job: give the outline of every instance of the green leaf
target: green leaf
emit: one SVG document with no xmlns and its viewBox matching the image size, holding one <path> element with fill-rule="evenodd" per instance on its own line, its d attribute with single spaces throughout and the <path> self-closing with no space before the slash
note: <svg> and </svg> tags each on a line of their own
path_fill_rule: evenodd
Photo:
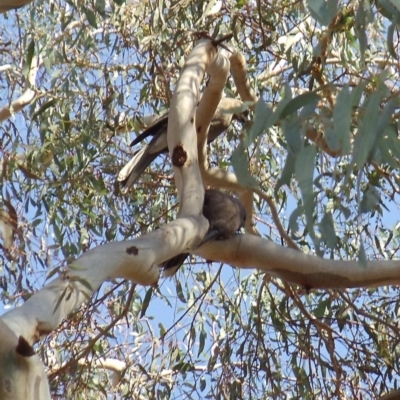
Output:
<svg viewBox="0 0 400 400">
<path fill-rule="evenodd" d="M 292 93 L 291 88 L 288 82 L 286 81 L 284 85 L 284 92 L 282 100 L 279 102 L 275 110 L 274 115 L 276 118 L 278 121 L 281 116 L 283 110 L 286 106 L 292 99 Z"/>
<path fill-rule="evenodd" d="M 327 141 L 331 149 L 336 150 L 341 149 L 342 155 L 349 154 L 351 150 L 350 131 L 351 123 L 352 107 L 352 103 L 353 99 L 348 86 L 344 86 L 337 96 L 336 103 L 333 112 L 333 126 L 334 124 L 333 134 L 337 141 L 337 146 L 334 145 L 327 135 Z"/>
<path fill-rule="evenodd" d="M 390 24 L 387 30 L 387 46 L 389 54 L 395 59 L 398 59 L 398 55 L 395 50 L 394 43 L 394 35 L 397 27 L 394 23 Z"/>
<path fill-rule="evenodd" d="M 95 8 L 98 13 L 103 17 L 107 16 L 106 15 L 105 10 L 105 0 L 96 0 L 95 4 Z"/>
<path fill-rule="evenodd" d="M 360 203 L 360 207 L 359 209 L 360 213 L 367 213 L 373 211 L 378 203 L 380 202 L 380 196 L 378 191 L 374 186 L 370 185 L 369 184 L 367 189 L 364 193 L 362 199 Z"/>
<path fill-rule="evenodd" d="M 284 167 L 283 168 L 281 175 L 278 180 L 275 186 L 274 191 L 275 195 L 276 195 L 279 189 L 285 184 L 289 186 L 290 182 L 295 170 L 295 164 L 296 158 L 291 152 L 287 152 L 287 155 Z"/>
<path fill-rule="evenodd" d="M 82 6 L 82 9 L 85 14 L 90 25 L 95 28 L 98 28 L 96 20 L 96 16 L 94 12 L 93 11 L 89 9 L 84 6 Z"/>
<path fill-rule="evenodd" d="M 327 315 L 328 314 L 331 307 L 331 300 L 329 299 L 324 299 L 319 302 L 317 306 L 313 311 L 313 315 L 314 314 L 316 318 L 321 319 Z"/>
<path fill-rule="evenodd" d="M 232 165 L 235 173 L 240 184 L 246 187 L 258 187 L 257 180 L 250 174 L 249 169 L 248 157 L 247 148 L 246 150 L 242 141 L 234 151 L 231 158 Z"/>
<path fill-rule="evenodd" d="M 193 324 L 192 324 L 189 330 L 189 335 L 191 344 L 194 344 L 196 341 L 197 332 Z"/>
<path fill-rule="evenodd" d="M 177 280 L 176 283 L 176 288 L 178 297 L 182 303 L 187 303 L 187 299 L 186 301 L 181 284 L 179 280 Z"/>
<path fill-rule="evenodd" d="M 380 104 L 380 95 L 376 90 L 367 100 L 364 114 L 362 118 L 360 119 L 357 132 L 355 139 L 354 151 L 351 166 L 355 165 L 358 169 L 362 168 L 365 163 L 371 154 L 377 133 Z"/>
<path fill-rule="evenodd" d="M 207 335 L 204 329 L 201 329 L 199 339 L 199 343 L 198 358 L 204 349 Z"/>
<path fill-rule="evenodd" d="M 184 372 L 193 371 L 194 369 L 193 365 L 191 363 L 185 362 L 181 362 L 173 366 L 173 371 L 177 371 Z"/>
<path fill-rule="evenodd" d="M 66 297 L 67 291 L 71 291 L 71 289 L 68 285 L 62 292 L 58 299 L 57 300 L 55 304 L 53 309 L 53 313 L 55 313 L 59 307 L 64 298 Z"/>
<path fill-rule="evenodd" d="M 333 18 L 337 15 L 338 11 L 338 0 L 307 0 L 307 6 L 309 10 L 312 17 L 318 22 L 322 25 L 328 26 L 332 21 Z"/>
<path fill-rule="evenodd" d="M 294 113 L 302 107 L 307 108 L 307 112 L 313 112 L 317 104 L 321 100 L 320 96 L 312 92 L 308 92 L 300 95 L 291 100 L 286 104 L 281 113 L 280 118 L 284 118 Z"/>
<path fill-rule="evenodd" d="M 247 147 L 251 144 L 277 121 L 277 118 L 270 107 L 268 107 L 262 99 L 259 99 L 255 105 L 255 109 L 253 123 L 246 137 L 245 145 Z"/>
<path fill-rule="evenodd" d="M 22 72 L 25 77 L 27 77 L 28 73 L 29 73 L 34 55 L 35 51 L 35 43 L 32 39 L 28 46 L 27 51 L 27 55 L 26 60 L 22 69 Z"/>
<path fill-rule="evenodd" d="M 398 105 L 398 99 L 396 98 L 392 98 L 385 106 L 379 118 L 377 129 L 376 138 L 373 146 L 375 149 L 382 137 L 384 132 L 390 125 L 394 116 L 395 110 L 397 109 Z"/>
<path fill-rule="evenodd" d="M 367 85 L 367 80 L 365 80 L 361 82 L 352 90 L 352 105 L 353 107 L 357 107 L 358 106 L 363 95 L 365 89 Z"/>
<path fill-rule="evenodd" d="M 356 19 L 355 30 L 359 43 L 361 56 L 361 60 L 364 61 L 365 57 L 365 52 L 368 46 L 368 41 L 366 33 L 366 28 L 368 23 L 367 18 L 367 14 L 364 7 L 365 5 L 364 1 L 360 1 L 360 3 L 357 9 L 356 15 Z"/>
<path fill-rule="evenodd" d="M 298 218 L 300 218 L 304 211 L 302 204 L 294 209 L 289 218 L 289 221 L 288 226 L 291 233 L 292 237 L 296 236 L 299 230 L 299 226 L 297 222 Z"/>
<path fill-rule="evenodd" d="M 329 249 L 335 249 L 337 245 L 338 242 L 337 237 L 335 230 L 334 221 L 332 215 L 332 213 L 328 212 L 326 212 L 323 217 L 319 225 L 319 227 L 321 232 L 322 238 L 327 245 Z"/>
<path fill-rule="evenodd" d="M 397 133 L 393 127 L 389 126 L 385 131 L 382 136 L 382 138 L 379 144 L 379 150 L 384 161 L 392 168 L 397 169 L 398 167 L 398 159 L 400 159 L 400 142 L 397 137 Z"/>
<path fill-rule="evenodd" d="M 363 243 L 361 239 L 360 240 L 360 246 L 358 254 L 358 258 L 360 266 L 361 266 L 364 268 L 368 267 L 367 266 L 367 259 Z"/>
<path fill-rule="evenodd" d="M 81 277 L 76 276 L 72 276 L 71 278 L 70 276 L 70 281 L 73 282 L 79 282 L 84 286 L 90 291 L 93 291 L 93 287 L 89 281 L 88 280 Z"/>
<path fill-rule="evenodd" d="M 50 108 L 55 106 L 57 103 L 57 99 L 51 99 L 43 104 L 39 109 L 39 110 L 35 112 L 32 116 L 32 120 L 34 120 L 45 111 Z"/>
<path fill-rule="evenodd" d="M 282 121 L 281 125 L 282 131 L 284 135 L 289 148 L 291 152 L 295 155 L 299 154 L 303 147 L 303 138 L 298 117 L 293 115 L 289 119 L 289 117 Z"/>
<path fill-rule="evenodd" d="M 60 267 L 56 267 L 56 268 L 51 269 L 48 273 L 46 277 L 46 281 L 50 280 L 53 276 L 60 273 Z"/>
<path fill-rule="evenodd" d="M 147 290 L 144 298 L 143 301 L 139 318 L 140 319 L 144 316 L 150 303 L 153 293 L 153 288 L 151 288 Z"/>
<path fill-rule="evenodd" d="M 158 326 L 160 330 L 160 337 L 164 337 L 165 333 L 166 333 L 166 329 L 164 327 L 162 323 L 159 323 Z"/>
<path fill-rule="evenodd" d="M 390 0 L 378 0 L 377 3 L 380 7 L 378 5 L 378 11 L 385 17 L 391 21 L 395 24 L 399 25 L 400 23 L 400 7 L 396 6 L 396 2 L 397 0 L 394 2 Z M 398 1 L 397 4 L 398 6 Z"/>
<path fill-rule="evenodd" d="M 315 206 L 314 202 L 313 179 L 315 165 L 316 147 L 311 145 L 302 149 L 302 150 L 297 157 L 295 167 L 295 173 L 303 199 L 303 205 L 307 223 L 307 228 L 312 236 L 313 230 L 313 215 Z"/>
</svg>

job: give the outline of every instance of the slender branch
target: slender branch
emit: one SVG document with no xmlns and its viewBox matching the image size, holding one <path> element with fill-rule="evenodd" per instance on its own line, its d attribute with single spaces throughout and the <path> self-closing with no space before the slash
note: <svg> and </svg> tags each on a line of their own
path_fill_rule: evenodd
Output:
<svg viewBox="0 0 400 400">
<path fill-rule="evenodd" d="M 17 99 L 12 102 L 10 106 L 0 109 L 0 122 L 5 120 L 9 118 L 14 114 L 22 110 L 26 106 L 30 104 L 34 99 L 36 95 L 35 81 L 38 70 L 42 63 L 42 60 L 35 57 L 32 60 L 31 67 L 27 78 L 25 82 L 25 90 L 21 96 Z M 1 11 L 1 3 L 0 5 L 0 13 Z"/>
</svg>

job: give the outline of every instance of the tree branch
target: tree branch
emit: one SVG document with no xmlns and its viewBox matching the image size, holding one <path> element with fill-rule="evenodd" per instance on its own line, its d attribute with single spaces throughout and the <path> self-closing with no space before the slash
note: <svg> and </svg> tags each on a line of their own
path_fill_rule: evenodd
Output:
<svg viewBox="0 0 400 400">
<path fill-rule="evenodd" d="M 11 103 L 11 106 L 0 109 L 0 122 L 6 120 L 32 102 L 36 95 L 35 85 L 35 81 L 38 70 L 41 64 L 41 59 L 34 57 L 32 61 L 29 73 L 25 82 L 25 90 L 23 94 L 16 100 Z M 1 0 L 0 1 L 0 13 L 1 11 Z"/>
<path fill-rule="evenodd" d="M 207 243 L 191 253 L 204 258 L 229 264 L 235 267 L 248 269 L 256 268 L 282 280 L 299 284 L 307 289 L 318 288 L 348 288 L 393 285 L 400 284 L 400 260 L 386 260 L 368 261 L 366 266 L 361 266 L 358 261 L 351 261 L 324 259 L 313 255 L 307 254 L 276 244 L 269 240 L 253 235 L 237 235 L 228 240 Z"/>
</svg>

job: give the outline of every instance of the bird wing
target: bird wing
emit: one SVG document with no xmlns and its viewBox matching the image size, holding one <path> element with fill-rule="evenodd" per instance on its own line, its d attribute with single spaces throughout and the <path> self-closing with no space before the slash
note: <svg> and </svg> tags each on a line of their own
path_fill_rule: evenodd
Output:
<svg viewBox="0 0 400 400">
<path fill-rule="evenodd" d="M 167 121 L 164 117 L 165 121 L 161 123 L 158 123 L 157 128 L 153 128 L 153 134 L 146 133 L 145 137 L 152 135 L 153 139 L 146 145 L 136 152 L 131 159 L 122 169 L 119 173 L 117 179 L 121 186 L 124 192 L 130 189 L 144 171 L 157 156 L 168 150 L 166 130 L 163 134 L 164 125 L 166 128 Z M 135 140 L 139 138 L 140 134 Z"/>
<path fill-rule="evenodd" d="M 168 117 L 168 112 L 157 120 L 134 139 L 131 144 L 132 147 L 150 136 L 153 137 L 149 143 L 140 150 L 136 152 L 130 161 L 123 168 L 119 173 L 117 179 L 124 192 L 129 190 L 151 162 L 160 154 L 168 151 L 167 137 Z M 239 100 L 228 98 L 222 98 L 219 104 L 210 126 L 208 137 L 208 143 L 214 140 L 223 132 L 227 130 L 234 115 L 228 111 L 233 111 L 241 106 L 242 102 Z"/>
<path fill-rule="evenodd" d="M 154 136 L 159 135 L 165 132 L 166 133 L 167 132 L 168 120 L 168 113 L 166 113 L 155 121 L 132 141 L 130 145 L 132 147 L 137 144 L 141 142 L 145 139 L 150 136 Z"/>
</svg>

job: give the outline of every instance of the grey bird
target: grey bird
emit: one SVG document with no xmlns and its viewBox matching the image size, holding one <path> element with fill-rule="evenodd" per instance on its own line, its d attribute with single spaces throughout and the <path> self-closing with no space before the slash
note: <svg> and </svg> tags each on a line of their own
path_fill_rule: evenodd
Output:
<svg viewBox="0 0 400 400">
<path fill-rule="evenodd" d="M 205 195 L 203 209 L 203 214 L 209 222 L 209 230 L 199 246 L 211 240 L 224 240 L 228 239 L 237 233 L 244 226 L 246 218 L 246 213 L 243 205 L 237 198 L 214 189 L 207 189 Z M 188 253 L 182 253 L 164 262 L 161 266 L 163 267 L 165 276 L 170 276 L 174 275 L 189 255 Z"/>
<path fill-rule="evenodd" d="M 149 127 L 145 130 L 132 141 L 131 146 L 135 145 L 142 141 L 147 137 L 152 136 L 150 142 L 134 153 L 132 158 L 122 169 L 119 173 L 117 179 L 124 192 L 130 189 L 149 164 L 160 154 L 168 152 L 167 138 L 168 114 L 165 114 L 157 120 Z M 216 139 L 222 132 L 226 131 L 233 119 L 244 121 L 244 114 L 238 114 L 226 113 L 225 111 L 234 108 L 239 108 L 243 103 L 239 100 L 228 98 L 222 98 L 218 106 L 215 114 L 211 122 L 208 135 L 208 144 Z"/>
</svg>

